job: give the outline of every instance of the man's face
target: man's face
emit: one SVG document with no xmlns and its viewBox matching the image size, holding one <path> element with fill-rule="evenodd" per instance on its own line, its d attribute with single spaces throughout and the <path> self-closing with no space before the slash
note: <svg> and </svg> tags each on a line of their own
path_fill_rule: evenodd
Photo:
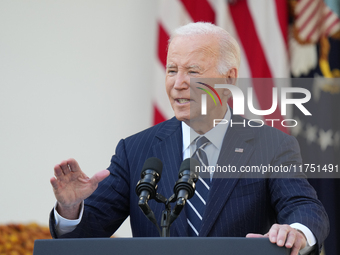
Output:
<svg viewBox="0 0 340 255">
<path fill-rule="evenodd" d="M 176 36 L 171 42 L 168 50 L 166 74 L 166 90 L 177 120 L 184 121 L 188 124 L 189 120 L 194 121 L 200 120 L 203 121 L 201 114 L 201 95 L 206 93 L 203 91 L 196 88 L 200 84 L 190 84 L 190 78 L 227 78 L 217 72 L 217 67 L 219 56 L 219 44 L 217 39 L 213 36 L 197 35 L 191 36 Z M 226 104 L 223 108 L 221 106 L 213 111 L 215 116 L 209 116 L 212 118 L 223 118 L 226 111 Z M 207 106 L 208 112 L 215 106 L 212 100 L 208 100 Z M 225 105 L 223 93 L 218 91 Z M 209 84 L 213 87 L 214 87 L 214 84 Z"/>
</svg>

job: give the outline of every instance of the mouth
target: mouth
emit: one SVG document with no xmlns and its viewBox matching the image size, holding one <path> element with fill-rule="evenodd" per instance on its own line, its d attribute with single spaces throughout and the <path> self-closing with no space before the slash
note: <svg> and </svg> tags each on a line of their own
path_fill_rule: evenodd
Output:
<svg viewBox="0 0 340 255">
<path fill-rule="evenodd" d="M 183 98 L 179 98 L 174 100 L 176 101 L 176 102 L 180 104 L 183 104 L 190 103 L 190 101 L 192 100 Z"/>
</svg>

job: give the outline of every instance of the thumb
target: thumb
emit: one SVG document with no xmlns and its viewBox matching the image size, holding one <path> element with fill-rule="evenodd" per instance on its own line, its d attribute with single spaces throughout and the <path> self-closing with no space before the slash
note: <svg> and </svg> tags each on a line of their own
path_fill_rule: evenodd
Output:
<svg viewBox="0 0 340 255">
<path fill-rule="evenodd" d="M 104 170 L 97 172 L 90 180 L 93 184 L 97 184 L 102 181 L 111 174 L 110 173 L 108 170 Z"/>
</svg>

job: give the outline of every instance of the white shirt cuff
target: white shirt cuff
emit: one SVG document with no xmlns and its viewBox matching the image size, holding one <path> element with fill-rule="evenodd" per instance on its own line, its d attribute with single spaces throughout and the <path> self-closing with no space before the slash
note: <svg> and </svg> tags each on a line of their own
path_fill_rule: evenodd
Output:
<svg viewBox="0 0 340 255">
<path fill-rule="evenodd" d="M 81 207 L 80 212 L 78 219 L 74 220 L 69 220 L 65 218 L 60 215 L 59 214 L 56 209 L 57 205 L 57 203 L 56 201 L 54 208 L 54 212 L 55 224 L 56 228 L 57 236 L 60 236 L 64 234 L 72 232 L 77 226 L 80 222 L 83 214 L 84 208 L 84 202 L 81 203 Z"/>
<path fill-rule="evenodd" d="M 315 247 L 312 247 L 316 244 L 316 240 L 315 237 L 309 228 L 303 225 L 303 224 L 298 223 L 294 223 L 290 225 L 291 227 L 300 231 L 305 235 L 307 243 L 306 242 L 306 247 L 302 249 L 299 251 L 301 255 L 304 255 L 309 253 Z"/>
</svg>

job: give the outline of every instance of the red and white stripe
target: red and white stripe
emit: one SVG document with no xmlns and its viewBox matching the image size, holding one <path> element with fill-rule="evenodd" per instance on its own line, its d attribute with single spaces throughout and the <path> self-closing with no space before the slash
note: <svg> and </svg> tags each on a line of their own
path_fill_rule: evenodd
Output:
<svg viewBox="0 0 340 255">
<path fill-rule="evenodd" d="M 239 72 L 239 78 L 284 78 L 289 77 L 289 69 L 287 47 L 287 30 L 288 24 L 287 17 L 287 8 L 285 0 L 261 0 L 257 1 L 251 0 L 236 0 L 227 2 L 226 0 L 161 0 L 160 13 L 158 21 L 158 43 L 155 80 L 154 113 L 155 113 L 154 124 L 169 118 L 174 115 L 167 98 L 164 86 L 167 41 L 171 32 L 176 28 L 189 22 L 206 21 L 216 24 L 226 29 L 239 42 L 241 49 L 241 66 Z M 254 108 L 265 110 L 271 108 L 272 87 L 281 85 L 272 79 L 268 79 L 265 83 L 254 80 L 252 84 L 256 97 L 254 101 Z M 283 119 L 278 105 L 277 110 L 272 114 L 262 119 Z M 288 131 L 280 125 L 275 126 L 286 132 Z M 252 118 L 251 113 L 246 113 L 246 117 Z"/>
<path fill-rule="evenodd" d="M 338 16 L 325 4 L 323 0 L 299 0 L 296 5 L 295 12 L 295 25 L 298 32 L 299 39 L 305 42 L 310 43 L 317 43 L 321 35 L 327 36 L 331 36 L 336 32 L 340 30 L 340 20 Z"/>
</svg>

